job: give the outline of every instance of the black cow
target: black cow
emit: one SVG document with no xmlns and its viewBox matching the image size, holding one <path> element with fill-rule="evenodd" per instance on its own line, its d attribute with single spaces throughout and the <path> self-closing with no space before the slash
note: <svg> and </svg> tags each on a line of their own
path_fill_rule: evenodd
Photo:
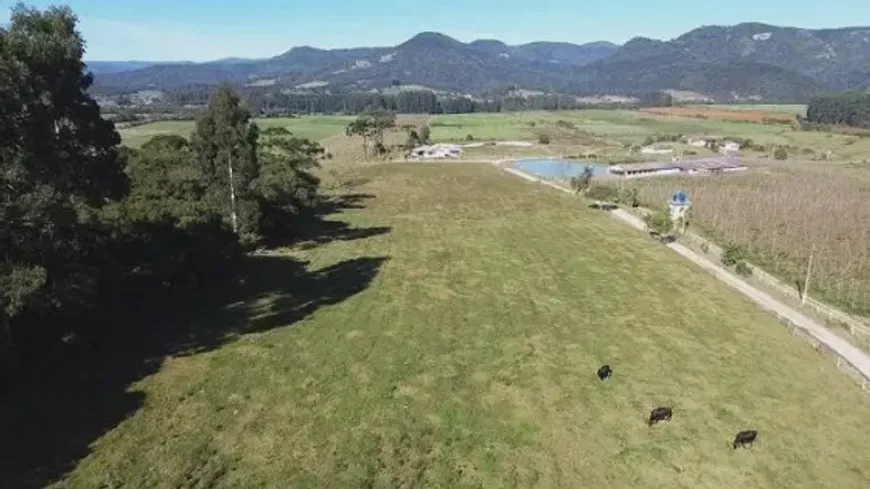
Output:
<svg viewBox="0 0 870 489">
<path fill-rule="evenodd" d="M 756 439 L 758 432 L 755 430 L 745 430 L 747 431 L 742 431 L 737 434 L 733 442 L 733 448 L 735 449 L 740 446 L 752 445 Z"/>
<path fill-rule="evenodd" d="M 661 421 L 670 421 L 672 417 L 672 409 L 669 407 L 657 407 L 651 411 L 649 421 L 649 425 L 651 426 Z"/>
<path fill-rule="evenodd" d="M 598 369 L 597 374 L 599 378 L 599 379 L 603 381 L 611 376 L 612 370 L 610 366 L 608 365 L 604 365 Z"/>
</svg>

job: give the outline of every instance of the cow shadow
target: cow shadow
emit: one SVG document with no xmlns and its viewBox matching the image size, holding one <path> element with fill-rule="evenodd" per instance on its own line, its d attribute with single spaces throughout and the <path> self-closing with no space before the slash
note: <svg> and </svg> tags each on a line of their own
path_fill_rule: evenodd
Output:
<svg viewBox="0 0 870 489">
<path fill-rule="evenodd" d="M 90 454 L 93 443 L 142 408 L 146 401 L 146 393 L 130 389 L 132 384 L 159 371 L 167 357 L 196 355 L 214 350 L 247 334 L 282 328 L 292 328 L 322 307 L 337 304 L 367 289 L 389 258 L 385 256 L 356 257 L 316 269 L 289 256 L 252 254 L 243 258 L 238 275 L 230 283 L 220 286 L 198 302 L 165 307 L 180 312 L 154 311 L 147 313 L 145 308 L 123 324 L 112 325 L 120 332 L 100 345 L 99 352 L 78 357 L 72 362 L 30 372 L 12 387 L 0 394 L 0 487 L 27 489 L 42 487 L 61 480 Z M 353 228 L 324 220 L 324 216 L 362 207 L 365 201 L 373 197 L 360 194 L 327 202 L 311 216 L 304 234 L 309 242 L 324 243 L 335 240 L 351 240 L 388 233 L 389 227 Z"/>
</svg>

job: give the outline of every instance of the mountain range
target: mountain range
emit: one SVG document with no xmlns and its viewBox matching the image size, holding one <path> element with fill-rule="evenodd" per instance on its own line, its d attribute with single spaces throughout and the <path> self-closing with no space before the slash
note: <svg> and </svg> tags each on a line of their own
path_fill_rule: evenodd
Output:
<svg viewBox="0 0 870 489">
<path fill-rule="evenodd" d="M 512 88 L 573 94 L 620 94 L 667 90 L 691 91 L 721 100 L 801 100 L 825 91 L 870 90 L 870 26 L 814 30 L 745 22 L 734 26 L 704 26 L 667 41 L 637 37 L 620 46 L 606 41 L 579 45 L 567 43 L 540 42 L 511 46 L 497 40 L 478 40 L 466 44 L 441 33 L 423 32 L 396 46 L 323 50 L 305 45 L 268 59 L 227 59 L 204 63 L 149 64 L 145 62 L 95 62 L 88 63 L 95 75 L 95 91 L 105 95 L 147 89 L 167 90 L 194 85 L 214 85 L 222 82 L 284 90 L 304 90 L 308 89 L 352 91 L 382 89 L 398 84 L 423 86 L 435 90 L 476 94 Z"/>
</svg>

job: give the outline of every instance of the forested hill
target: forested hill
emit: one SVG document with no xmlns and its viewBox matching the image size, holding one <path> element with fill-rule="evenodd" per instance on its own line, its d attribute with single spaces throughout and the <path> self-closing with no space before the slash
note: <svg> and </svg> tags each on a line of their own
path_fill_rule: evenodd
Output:
<svg viewBox="0 0 870 489">
<path fill-rule="evenodd" d="M 870 27 L 813 30 L 749 23 L 732 26 L 704 26 L 666 42 L 638 37 L 621 46 L 603 42 L 580 45 L 565 43 L 539 42 L 512 47 L 498 40 L 479 40 L 467 44 L 440 33 L 424 32 L 396 46 L 325 50 L 302 46 L 265 60 L 225 60 L 206 63 L 162 64 L 123 72 L 97 73 L 94 92 L 105 95 L 144 90 L 163 90 L 195 85 L 215 85 L 226 80 L 237 85 L 283 91 L 315 90 L 336 92 L 381 90 L 399 84 L 460 93 L 486 93 L 511 87 L 569 94 L 614 94 L 643 91 L 666 90 L 693 91 L 722 100 L 799 100 L 827 91 L 842 90 L 864 91 L 870 88 Z"/>
</svg>

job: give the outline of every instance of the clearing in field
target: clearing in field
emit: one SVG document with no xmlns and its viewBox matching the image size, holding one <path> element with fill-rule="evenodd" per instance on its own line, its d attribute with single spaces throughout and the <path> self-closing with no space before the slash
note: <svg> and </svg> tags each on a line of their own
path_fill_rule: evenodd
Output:
<svg viewBox="0 0 870 489">
<path fill-rule="evenodd" d="M 35 406 L 16 427 L 39 438 L 22 438 L 17 457 L 38 457 L 40 449 L 72 454 L 55 464 L 81 462 L 54 488 L 151 487 L 375 488 L 414 487 L 485 488 L 525 487 L 656 488 L 863 488 L 869 484 L 870 404 L 850 380 L 774 320 L 734 292 L 641 234 L 585 207 L 576 198 L 529 184 L 489 165 L 387 164 L 356 169 L 356 186 L 341 198 L 344 213 L 333 215 L 287 256 L 249 257 L 247 284 L 234 292 L 223 308 L 206 309 L 193 320 L 195 336 L 185 337 L 185 351 L 151 367 L 157 372 L 126 385 L 114 397 L 81 395 L 80 401 Z M 733 450 L 730 441 L 743 429 L 760 430 L 754 448 Z M 655 406 L 673 407 L 673 421 L 650 428 L 645 422 Z M 39 424 L 41 411 L 64 408 L 64 422 Z M 614 368 L 612 378 L 601 383 L 595 371 L 606 362 Z M 52 436 L 67 437 L 75 446 L 52 444 Z"/>
</svg>

